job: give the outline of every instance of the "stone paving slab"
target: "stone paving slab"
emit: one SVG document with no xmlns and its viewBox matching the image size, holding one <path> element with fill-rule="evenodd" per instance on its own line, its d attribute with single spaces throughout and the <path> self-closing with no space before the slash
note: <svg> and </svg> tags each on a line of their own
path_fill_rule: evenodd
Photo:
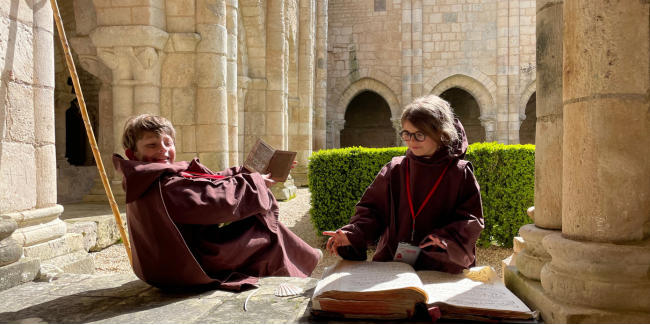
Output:
<svg viewBox="0 0 650 325">
<path fill-rule="evenodd" d="M 132 274 L 101 275 L 97 276 L 72 274 L 64 274 L 61 278 L 48 282 L 30 282 L 0 292 L 0 323 L 200 323 L 309 323 L 315 321 L 309 317 L 310 299 L 318 279 L 306 279 L 278 277 L 265 278 L 260 280 L 261 289 L 253 294 L 248 303 L 248 311 L 243 310 L 244 302 L 254 289 L 238 293 L 220 290 L 212 290 L 198 293 L 188 292 L 167 293 L 146 284 Z M 274 297 L 274 289 L 281 283 L 289 283 L 299 286 L 305 290 L 301 295 L 292 297 Z"/>
</svg>

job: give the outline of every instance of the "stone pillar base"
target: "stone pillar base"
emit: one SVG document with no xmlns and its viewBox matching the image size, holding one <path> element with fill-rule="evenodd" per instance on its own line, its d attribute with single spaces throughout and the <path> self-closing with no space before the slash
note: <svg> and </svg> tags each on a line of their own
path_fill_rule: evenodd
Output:
<svg viewBox="0 0 650 325">
<path fill-rule="evenodd" d="M 287 182 L 278 182 L 277 184 L 270 188 L 277 201 L 286 201 L 296 197 L 297 188 L 294 184 L 294 182 L 290 174 L 286 181 Z"/>
<path fill-rule="evenodd" d="M 542 239 L 548 235 L 562 232 L 559 230 L 548 230 L 537 227 L 533 224 L 529 224 L 520 228 L 519 232 L 524 242 L 525 246 L 516 256 L 516 265 L 521 274 L 531 279 L 539 281 L 542 267 L 551 260 L 551 256 L 546 250 L 542 244 Z"/>
<path fill-rule="evenodd" d="M 56 268 L 59 268 L 66 273 L 85 274 L 94 274 L 94 263 L 92 258 L 84 248 L 83 235 L 74 233 L 66 233 L 63 237 L 43 243 L 23 248 L 23 252 L 26 257 L 36 258 L 40 258 L 41 262 L 41 276 L 48 276 L 48 274 L 55 274 L 61 272 Z"/>
<path fill-rule="evenodd" d="M 552 257 L 551 262 L 545 265 L 541 272 L 541 283 L 545 291 L 556 299 L 592 308 L 638 312 L 650 312 L 650 280 L 647 273 L 650 268 L 650 240 L 627 245 L 578 241 L 565 238 L 560 234 L 552 234 L 544 238 L 543 244 Z"/>
<path fill-rule="evenodd" d="M 0 267 L 0 285 L 0 291 L 16 286 L 23 283 L 32 281 L 40 276 L 40 260 L 37 258 L 33 258 L 25 257 L 14 263 Z"/>
<path fill-rule="evenodd" d="M 504 281 L 507 287 L 532 310 L 539 310 L 545 323 L 646 323 L 650 323 L 650 313 L 633 312 L 596 309 L 577 306 L 564 303 L 546 294 L 540 282 L 532 280 L 522 275 L 515 266 L 508 266 L 504 271 L 505 274 Z"/>
<path fill-rule="evenodd" d="M 294 182 L 295 187 L 307 187 L 309 186 L 308 173 L 308 167 L 304 166 L 302 167 L 297 167 L 292 170 L 291 174 L 293 178 Z"/>
</svg>

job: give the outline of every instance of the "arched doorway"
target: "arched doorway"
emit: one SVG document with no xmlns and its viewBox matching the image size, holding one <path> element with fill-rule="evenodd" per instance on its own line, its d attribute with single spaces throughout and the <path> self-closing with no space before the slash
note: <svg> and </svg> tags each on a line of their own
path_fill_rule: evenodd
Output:
<svg viewBox="0 0 650 325">
<path fill-rule="evenodd" d="M 526 118 L 522 123 L 520 127 L 520 144 L 535 144 L 536 122 L 536 93 L 533 93 L 528 101 L 526 106 L 525 113 Z"/>
<path fill-rule="evenodd" d="M 449 102 L 456 116 L 462 124 L 465 130 L 469 143 L 484 142 L 486 138 L 485 128 L 483 127 L 479 118 L 481 116 L 479 104 L 475 98 L 471 94 L 464 90 L 459 88 L 451 88 L 440 94 L 441 98 Z"/>
<path fill-rule="evenodd" d="M 368 91 L 364 91 L 359 94 L 349 103 L 345 113 L 345 128 L 341 131 L 340 140 L 341 148 L 355 146 L 360 146 L 374 148 L 391 147 L 396 145 L 396 136 L 390 120 L 391 116 L 390 108 L 388 104 L 381 96 L 374 92 Z"/>
</svg>

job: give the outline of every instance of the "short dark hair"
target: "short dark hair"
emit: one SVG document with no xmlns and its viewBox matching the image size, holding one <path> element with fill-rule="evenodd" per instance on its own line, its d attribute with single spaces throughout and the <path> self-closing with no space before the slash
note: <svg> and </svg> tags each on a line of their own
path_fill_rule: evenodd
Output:
<svg viewBox="0 0 650 325">
<path fill-rule="evenodd" d="M 124 149 L 130 149 L 135 152 L 137 151 L 136 142 L 143 138 L 146 132 L 152 132 L 159 135 L 166 134 L 170 136 L 175 141 L 175 130 L 171 122 L 163 117 L 147 114 L 142 114 L 142 115 L 130 117 L 125 124 L 123 135 L 122 144 Z"/>
</svg>

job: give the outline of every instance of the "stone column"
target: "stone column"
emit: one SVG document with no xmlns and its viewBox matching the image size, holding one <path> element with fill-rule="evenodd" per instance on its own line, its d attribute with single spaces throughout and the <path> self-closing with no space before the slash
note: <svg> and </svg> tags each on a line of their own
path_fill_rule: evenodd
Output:
<svg viewBox="0 0 650 325">
<path fill-rule="evenodd" d="M 285 141 L 285 113 L 287 109 L 286 76 L 285 61 L 288 61 L 288 52 L 285 46 L 286 38 L 285 15 L 285 0 L 273 0 L 268 2 L 267 15 L 266 67 L 267 84 L 266 97 L 266 133 L 265 140 L 273 147 L 277 149 L 286 149 L 284 145 Z"/>
<path fill-rule="evenodd" d="M 401 118 L 397 118 L 393 117 L 394 118 L 390 118 L 393 127 L 396 133 L 399 133 L 402 129 L 402 127 Z M 406 144 L 403 140 L 399 134 L 396 134 L 395 142 L 396 146 L 406 146 Z"/>
<path fill-rule="evenodd" d="M 32 280 L 37 275 L 40 264 L 40 276 L 46 276 L 53 265 L 69 273 L 94 273 L 93 260 L 83 248 L 81 234 L 66 234 L 66 224 L 58 218 L 64 208 L 57 204 L 54 110 L 54 29 L 52 9 L 49 1 L 39 0 L 29 4 L 18 4 L 17 11 L 8 13 L 10 24 L 17 28 L 0 31 L 5 38 L 1 58 L 9 58 L 3 64 L 0 108 L 3 112 L 2 143 L 0 150 L 0 244 L 0 268 L 1 286 L 5 287 Z M 22 254 L 26 259 L 15 260 Z"/>
<path fill-rule="evenodd" d="M 412 55 L 411 92 L 412 98 L 416 98 L 422 96 L 422 86 L 423 82 L 422 78 L 423 70 L 423 13 L 422 0 L 412 0 L 412 9 L 411 13 L 412 21 Z M 404 104 L 406 105 L 410 104 L 410 101 Z"/>
<path fill-rule="evenodd" d="M 518 105 L 520 92 L 519 88 L 520 80 L 520 57 L 519 53 L 520 49 L 520 0 L 509 0 L 508 3 L 509 8 L 508 23 L 508 61 L 507 65 L 508 69 L 507 74 L 508 82 L 507 86 L 508 90 L 507 110 L 508 114 L 507 141 L 508 144 L 519 144 L 519 128 L 520 124 L 519 109 Z"/>
<path fill-rule="evenodd" d="M 562 44 L 564 28 L 563 11 L 564 3 L 552 0 L 537 0 L 536 30 L 537 36 L 537 113 L 535 165 L 535 192 L 534 225 L 526 225 L 520 229 L 520 236 L 524 238 L 525 247 L 517 256 L 516 260 L 518 269 L 521 274 L 531 279 L 539 281 L 541 268 L 552 259 L 542 244 L 542 239 L 547 235 L 557 232 L 562 229 L 562 118 L 563 114 L 562 87 L 563 48 Z"/>
<path fill-rule="evenodd" d="M 238 154 L 240 164 L 243 164 L 248 153 L 245 149 L 244 142 L 245 144 L 245 105 L 244 105 L 248 90 L 252 82 L 251 78 L 244 76 L 238 76 L 238 84 L 237 82 L 238 90 L 238 141 L 240 150 Z"/>
<path fill-rule="evenodd" d="M 562 234 L 556 233 L 545 236 L 542 243 L 552 260 L 541 269 L 541 288 L 506 274 L 506 282 L 520 282 L 518 295 L 533 308 L 540 310 L 546 323 L 650 323 L 650 280 L 647 273 L 650 268 L 650 202 L 647 198 L 650 194 L 650 153 L 642 149 L 650 146 L 650 120 L 646 117 L 650 106 L 647 95 L 650 90 L 650 6 L 647 2 L 633 1 L 612 3 L 606 0 L 577 0 L 564 3 L 563 74 L 563 104 Z"/>
<path fill-rule="evenodd" d="M 413 65 L 412 56 L 413 49 L 412 36 L 412 0 L 403 0 L 402 5 L 402 59 L 401 63 L 402 67 L 402 78 L 401 82 L 402 86 L 402 96 L 401 100 L 402 104 L 402 109 L 406 108 L 412 99 L 412 89 L 411 85 L 412 81 L 412 69 Z M 335 146 L 335 148 L 339 148 L 341 146 Z"/>
<path fill-rule="evenodd" d="M 111 87 L 112 95 L 110 99 L 105 98 L 105 102 L 112 101 L 112 152 L 120 154 L 125 157 L 122 145 L 122 136 L 125 123 L 132 115 L 148 113 L 160 115 L 160 85 L 161 67 L 166 55 L 162 51 L 169 37 L 167 33 L 160 29 L 153 26 L 100 26 L 92 31 L 90 35 L 93 44 L 96 48 L 97 56 L 103 65 L 111 69 Z M 108 202 L 101 182 L 96 182 L 95 187 L 91 190 L 91 194 L 84 197 L 84 202 Z M 124 204 L 125 194 L 121 186 L 121 175 L 114 173 L 111 182 L 111 187 L 118 203 Z M 110 163 L 105 169 L 112 168 Z"/>
<path fill-rule="evenodd" d="M 486 133 L 486 142 L 491 142 L 496 141 L 497 120 L 496 116 L 492 115 L 485 115 L 479 117 L 479 120 L 481 124 L 484 128 Z"/>
<path fill-rule="evenodd" d="M 226 9 L 227 13 L 226 17 L 227 37 L 227 88 L 228 132 L 228 142 L 229 166 L 236 166 L 244 162 L 239 162 L 238 113 L 238 89 L 237 85 L 238 81 L 237 63 L 238 45 L 238 0 L 227 0 Z"/>
<path fill-rule="evenodd" d="M 497 3 L 497 88 L 496 104 L 497 114 L 496 141 L 504 144 L 508 144 L 508 120 L 509 122 L 508 109 L 509 92 L 508 85 L 508 75 L 509 65 L 508 61 L 509 39 L 509 0 L 498 0 Z"/>
<path fill-rule="evenodd" d="M 37 259 L 22 258 L 22 244 L 14 239 L 13 235 L 18 226 L 16 221 L 3 214 L 7 212 L 24 211 L 34 209 L 37 204 L 36 175 L 37 171 L 35 147 L 34 116 L 35 85 L 32 83 L 49 83 L 53 75 L 45 71 L 34 72 L 33 52 L 35 44 L 42 44 L 41 34 L 49 32 L 52 39 L 52 25 L 47 28 L 39 24 L 34 24 L 33 2 L 18 2 L 0 5 L 0 13 L 3 23 L 0 27 L 0 68 L 0 222 L 0 284 L 0 290 L 33 280 L 38 274 L 41 262 Z M 51 64 L 53 69 L 53 53 L 38 66 Z M 53 110 L 53 103 L 46 103 L 48 109 Z M 38 28 L 39 32 L 33 32 Z"/>
<path fill-rule="evenodd" d="M 326 149 L 326 126 L 327 104 L 327 36 L 328 22 L 327 18 L 328 8 L 328 0 L 317 0 L 316 3 L 316 58 L 316 67 L 314 87 L 314 99 L 313 122 L 312 134 L 313 140 L 313 145 L 312 150 L 316 151 Z"/>
<path fill-rule="evenodd" d="M 292 172 L 295 186 L 308 186 L 307 167 L 308 159 L 312 151 L 312 128 L 314 96 L 314 61 L 315 49 L 314 45 L 315 35 L 315 30 L 314 25 L 316 0 L 300 0 L 299 49 L 298 61 L 299 65 L 298 78 L 298 92 L 299 100 L 298 107 L 292 111 L 292 118 L 293 130 L 290 130 L 290 143 L 289 150 L 297 151 L 296 161 L 298 161 L 298 165 Z"/>
<path fill-rule="evenodd" d="M 340 132 L 344 129 L 345 121 L 346 120 L 331 120 L 333 121 L 328 121 L 328 130 L 329 132 L 332 136 L 332 140 L 333 148 L 337 149 L 340 148 Z"/>
<path fill-rule="evenodd" d="M 196 108 L 197 135 L 197 147 L 200 161 L 213 170 L 222 170 L 228 167 L 230 161 L 228 151 L 229 146 L 227 90 L 227 47 L 228 31 L 226 25 L 226 0 L 197 0 L 196 5 L 196 30 L 202 36 L 197 48 L 196 69 L 197 92 Z"/>
<path fill-rule="evenodd" d="M 564 7 L 564 75 L 563 84 L 564 114 L 562 203 L 562 233 L 545 239 L 544 244 L 553 258 L 542 271 L 542 286 L 552 296 L 588 307 L 645 313 L 645 322 L 650 321 L 650 280 L 647 273 L 650 268 L 650 199 L 650 153 L 642 149 L 650 146 L 650 121 L 647 116 L 650 105 L 647 95 L 650 90 L 650 29 L 650 4 L 643 2 L 610 3 L 605 0 L 587 1 L 568 1 Z"/>
</svg>

